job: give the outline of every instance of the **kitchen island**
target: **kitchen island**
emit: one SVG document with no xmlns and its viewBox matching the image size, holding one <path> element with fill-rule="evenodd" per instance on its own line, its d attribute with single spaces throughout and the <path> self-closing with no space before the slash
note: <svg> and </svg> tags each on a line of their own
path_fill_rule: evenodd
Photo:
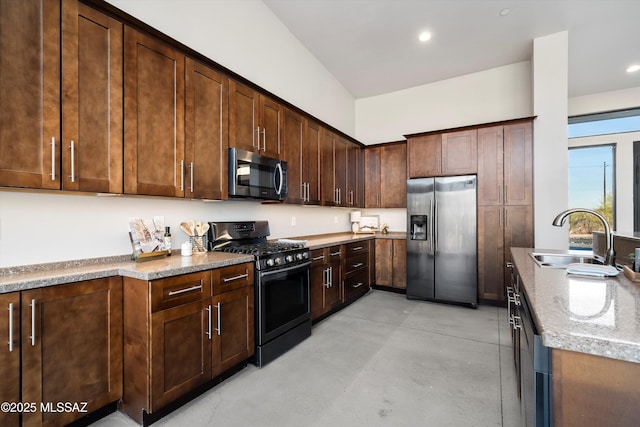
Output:
<svg viewBox="0 0 640 427">
<path fill-rule="evenodd" d="M 640 324 L 640 285 L 628 280 L 623 273 L 611 278 L 592 278 L 567 274 L 566 269 L 539 267 L 530 254 L 536 252 L 564 254 L 568 252 L 525 248 L 511 248 L 516 274 L 519 278 L 520 294 L 524 293 L 539 336 L 544 346 L 551 349 L 551 369 L 552 419 L 555 426 L 586 425 L 610 426 L 640 425 Z M 523 397 L 527 385 L 523 381 Z"/>
</svg>

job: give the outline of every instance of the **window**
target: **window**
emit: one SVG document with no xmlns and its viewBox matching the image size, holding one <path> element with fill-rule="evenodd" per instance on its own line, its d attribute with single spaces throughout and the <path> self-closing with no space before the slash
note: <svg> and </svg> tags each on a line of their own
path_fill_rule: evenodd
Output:
<svg viewBox="0 0 640 427">
<path fill-rule="evenodd" d="M 569 195 L 569 206 L 587 208 L 598 212 L 608 219 L 611 229 L 615 231 L 615 144 L 601 145 L 570 148 L 568 157 Z M 576 213 L 569 217 L 569 229 L 570 249 L 577 249 L 592 250 L 592 231 L 603 231 L 603 226 L 598 218 L 590 214 Z"/>
</svg>

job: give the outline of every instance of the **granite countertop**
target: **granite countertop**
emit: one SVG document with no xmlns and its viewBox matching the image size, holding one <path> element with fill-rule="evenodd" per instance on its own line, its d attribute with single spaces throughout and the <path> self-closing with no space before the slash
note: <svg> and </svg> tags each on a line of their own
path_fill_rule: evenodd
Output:
<svg viewBox="0 0 640 427">
<path fill-rule="evenodd" d="M 617 276 L 605 279 L 568 275 L 565 269 L 547 268 L 539 267 L 530 256 L 530 252 L 557 253 L 567 253 L 567 251 L 549 250 L 525 248 L 511 248 L 513 259 L 522 280 L 522 287 L 531 306 L 533 316 L 544 345 L 556 349 L 567 350 L 638 363 L 640 363 L 640 283 L 634 283 L 627 279 L 622 272 Z"/>
<path fill-rule="evenodd" d="M 363 241 L 373 239 L 406 239 L 406 232 L 389 232 L 388 234 L 376 233 L 367 233 L 357 234 L 346 232 L 344 233 L 339 233 L 323 235 L 314 235 L 297 238 L 301 240 L 306 240 L 306 246 L 310 249 L 320 249 L 326 247 L 343 244 L 347 244 L 352 242 Z"/>
<path fill-rule="evenodd" d="M 172 256 L 141 262 L 133 262 L 128 255 L 61 262 L 0 268 L 0 294 L 101 278 L 115 276 L 122 276 L 145 280 L 150 280 L 218 268 L 242 263 L 254 261 L 254 257 L 250 255 L 243 255 L 220 252 L 209 252 L 188 257 L 182 257 L 177 250 Z M 332 234 L 301 237 L 296 239 L 306 240 L 309 248 L 314 249 L 376 238 L 388 238 L 403 239 L 407 237 L 405 232 L 391 232 L 386 235 L 380 233 L 372 234 L 355 234 L 346 232 Z"/>
<path fill-rule="evenodd" d="M 242 255 L 219 252 L 208 252 L 187 257 L 183 257 L 178 254 L 162 258 L 140 262 L 131 261 L 129 256 L 113 257 L 15 267 L 0 268 L 0 294 L 62 284 L 115 276 L 122 276 L 145 280 L 152 280 L 177 275 L 218 268 L 248 262 L 253 262 L 255 258 L 251 255 Z"/>
</svg>

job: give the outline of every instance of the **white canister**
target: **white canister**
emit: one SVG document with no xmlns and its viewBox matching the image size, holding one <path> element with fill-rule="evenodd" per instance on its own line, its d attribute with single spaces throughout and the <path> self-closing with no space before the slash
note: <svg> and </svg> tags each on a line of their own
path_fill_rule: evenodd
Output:
<svg viewBox="0 0 640 427">
<path fill-rule="evenodd" d="M 181 255 L 187 257 L 192 256 L 192 247 L 191 243 L 187 241 L 187 242 L 182 243 L 181 248 Z"/>
</svg>

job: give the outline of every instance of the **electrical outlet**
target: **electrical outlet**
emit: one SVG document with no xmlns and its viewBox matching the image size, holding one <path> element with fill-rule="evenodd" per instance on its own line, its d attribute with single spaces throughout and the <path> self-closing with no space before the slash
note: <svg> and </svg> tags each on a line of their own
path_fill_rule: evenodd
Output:
<svg viewBox="0 0 640 427">
<path fill-rule="evenodd" d="M 296 226 L 296 218 L 297 217 L 293 216 L 291 218 L 291 226 L 294 227 Z"/>
</svg>

